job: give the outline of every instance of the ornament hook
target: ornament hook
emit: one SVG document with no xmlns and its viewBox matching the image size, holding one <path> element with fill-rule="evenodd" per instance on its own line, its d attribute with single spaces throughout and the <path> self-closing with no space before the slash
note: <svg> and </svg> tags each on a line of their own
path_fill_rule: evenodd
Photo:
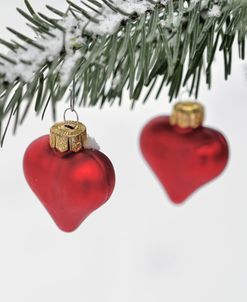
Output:
<svg viewBox="0 0 247 302">
<path fill-rule="evenodd" d="M 70 89 L 70 107 L 65 110 L 64 115 L 64 119 L 65 123 L 67 121 L 66 116 L 67 112 L 71 111 L 71 112 L 75 113 L 77 121 L 78 123 L 79 121 L 79 116 L 76 110 L 75 109 L 75 98 L 76 100 L 75 90 L 76 86 L 75 79 L 73 79 L 72 89 Z"/>
<path fill-rule="evenodd" d="M 179 95 L 178 97 L 178 101 L 181 102 L 185 99 L 185 97 L 186 95 L 186 98 L 190 98 L 191 94 L 190 88 L 189 87 L 187 83 L 186 87 L 185 87 L 181 90 Z"/>
<path fill-rule="evenodd" d="M 79 122 L 79 116 L 77 112 L 76 111 L 76 110 L 69 108 L 67 108 L 64 113 L 64 122 L 68 121 L 67 120 L 66 117 L 67 112 L 71 111 L 71 112 L 75 113 L 76 117 L 76 121 Z"/>
</svg>

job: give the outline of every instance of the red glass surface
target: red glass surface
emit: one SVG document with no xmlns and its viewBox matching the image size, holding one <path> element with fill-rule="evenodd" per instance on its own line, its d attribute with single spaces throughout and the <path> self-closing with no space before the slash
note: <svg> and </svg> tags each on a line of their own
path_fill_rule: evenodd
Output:
<svg viewBox="0 0 247 302">
<path fill-rule="evenodd" d="M 183 129 L 176 126 L 171 126 L 169 122 L 169 117 L 165 116 L 161 116 L 150 121 L 143 129 L 140 140 L 140 144 L 143 155 L 157 176 L 173 202 L 179 204 L 189 197 L 193 192 L 203 185 L 215 178 L 223 171 L 227 164 L 229 155 L 228 146 L 226 141 L 222 134 L 215 130 L 208 128 L 202 126 L 196 129 L 189 128 Z"/>
<path fill-rule="evenodd" d="M 106 202 L 110 197 L 113 191 L 115 183 L 115 175 L 113 166 L 109 159 L 102 153 L 96 150 L 86 150 L 76 153 L 64 153 L 56 152 L 49 147 L 49 136 L 43 136 L 32 143 L 28 148 L 25 154 L 23 164 L 25 177 L 30 186 L 47 210 L 60 229 L 66 232 L 72 232 L 84 221 L 87 216 Z"/>
</svg>

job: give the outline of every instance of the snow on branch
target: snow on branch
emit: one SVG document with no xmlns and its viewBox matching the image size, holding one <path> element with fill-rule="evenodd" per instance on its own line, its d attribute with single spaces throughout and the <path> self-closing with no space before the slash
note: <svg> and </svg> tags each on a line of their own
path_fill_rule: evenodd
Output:
<svg viewBox="0 0 247 302">
<path fill-rule="evenodd" d="M 76 17 L 70 11 L 57 23 L 61 26 L 58 28 L 49 28 L 48 33 L 43 33 L 35 37 L 35 44 L 26 43 L 8 52 L 6 56 L 0 60 L 0 72 L 3 76 L 1 81 L 14 82 L 17 78 L 27 82 L 31 82 L 34 76 L 46 62 L 53 62 L 64 50 L 66 54 L 64 62 L 59 71 L 61 78 L 61 85 L 66 84 L 70 74 L 76 63 L 81 58 L 81 54 L 79 50 L 75 50 L 75 45 L 79 49 L 83 44 L 87 42 L 83 35 L 83 30 L 94 36 L 110 35 L 118 30 L 123 20 L 128 20 L 129 16 L 136 14 L 139 16 L 155 8 L 156 2 L 132 0 L 115 0 L 111 2 L 117 9 L 117 12 L 104 3 L 101 3 L 100 14 L 94 13 L 95 22 L 89 20 L 86 16 L 82 15 Z M 221 8 L 217 3 L 208 11 L 208 17 L 220 17 L 221 13 Z M 162 20 L 160 24 L 168 24 L 164 22 L 173 22 L 178 27 L 178 21 L 182 20 L 178 17 L 178 13 L 176 10 L 172 16 L 173 20 Z M 204 10 L 208 4 L 209 0 L 203 0 L 200 10 Z M 192 8 L 201 0 L 192 0 L 190 5 Z M 165 0 L 159 2 L 163 5 L 167 5 L 169 1 Z M 184 0 L 184 7 L 190 8 L 188 2 Z M 61 28 L 65 29 L 62 32 Z"/>
<path fill-rule="evenodd" d="M 247 0 L 95 0 L 83 0 L 79 5 L 70 0 L 66 0 L 69 4 L 66 14 L 50 6 L 46 7 L 56 15 L 54 19 L 43 14 L 35 12 L 28 0 L 24 0 L 28 11 L 18 10 L 28 21 L 28 25 L 35 33 L 35 37 L 31 38 L 11 28 L 7 28 L 22 42 L 0 40 L 10 51 L 6 54 L 0 54 L 0 129 L 5 118 L 9 116 L 8 123 L 15 114 L 15 127 L 24 120 L 34 100 L 36 114 L 42 112 L 42 117 L 50 103 L 54 118 L 57 102 L 63 98 L 73 79 L 76 83 L 76 95 L 77 105 L 103 106 L 105 102 L 113 103 L 117 98 L 121 104 L 123 91 L 126 86 L 129 91 L 129 98 L 135 103 L 140 97 L 144 87 L 149 87 L 143 102 L 147 100 L 152 91 L 156 89 L 156 98 L 158 98 L 164 86 L 168 86 L 170 99 L 176 97 L 184 85 L 190 86 L 190 93 L 197 97 L 201 80 L 201 74 L 205 69 L 206 81 L 210 88 L 212 81 L 212 67 L 217 50 L 223 51 L 226 80 L 232 71 L 232 49 L 237 39 L 240 59 L 245 59 L 246 49 L 247 17 Z"/>
</svg>

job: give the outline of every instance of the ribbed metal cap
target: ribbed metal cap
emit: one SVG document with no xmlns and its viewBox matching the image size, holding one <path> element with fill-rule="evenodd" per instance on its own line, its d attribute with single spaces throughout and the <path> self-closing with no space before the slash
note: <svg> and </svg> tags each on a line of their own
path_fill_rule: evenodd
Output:
<svg viewBox="0 0 247 302">
<path fill-rule="evenodd" d="M 200 103 L 188 101 L 186 102 L 181 102 L 177 103 L 174 107 L 173 112 L 170 118 L 170 121 L 171 125 L 176 125 L 182 128 L 197 128 L 201 126 L 203 122 L 204 118 L 204 108 Z"/>
<path fill-rule="evenodd" d="M 50 144 L 51 148 L 56 149 L 61 152 L 71 151 L 76 152 L 77 152 L 83 149 L 87 136 L 86 126 L 79 122 L 75 121 L 65 121 L 67 122 L 62 122 L 54 124 L 50 130 Z"/>
</svg>

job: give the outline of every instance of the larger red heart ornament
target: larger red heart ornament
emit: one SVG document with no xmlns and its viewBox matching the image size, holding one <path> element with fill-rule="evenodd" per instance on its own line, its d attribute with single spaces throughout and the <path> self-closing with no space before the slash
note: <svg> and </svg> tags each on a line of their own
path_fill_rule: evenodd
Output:
<svg viewBox="0 0 247 302">
<path fill-rule="evenodd" d="M 181 203 L 196 190 L 219 175 L 224 169 L 228 160 L 228 146 L 226 141 L 222 134 L 215 130 L 201 126 L 194 128 L 191 127 L 183 128 L 171 124 L 169 116 L 162 116 L 154 119 L 146 125 L 142 132 L 140 142 L 142 153 L 165 189 L 172 201 L 177 204 Z"/>
<path fill-rule="evenodd" d="M 108 157 L 99 151 L 95 150 L 85 150 L 75 153 L 61 153 L 52 149 L 49 144 L 49 136 L 43 136 L 32 143 L 28 148 L 24 157 L 24 172 L 26 179 L 33 191 L 38 197 L 60 229 L 66 232 L 74 231 L 85 219 L 91 213 L 105 203 L 111 195 L 113 191 L 115 182 L 115 175 L 113 166 Z"/>
</svg>

